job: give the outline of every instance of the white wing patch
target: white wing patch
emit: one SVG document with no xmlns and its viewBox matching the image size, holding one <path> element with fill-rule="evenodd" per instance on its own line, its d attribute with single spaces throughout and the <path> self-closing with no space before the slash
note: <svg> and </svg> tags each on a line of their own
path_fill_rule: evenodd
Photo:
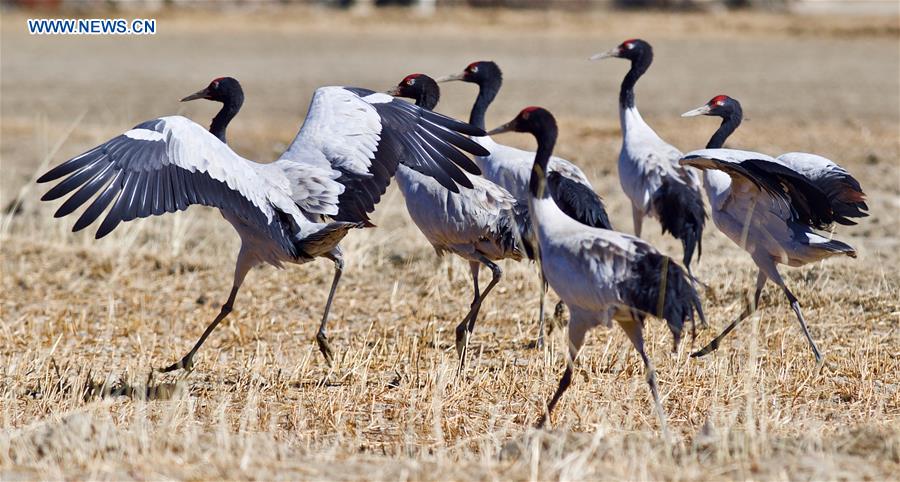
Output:
<svg viewBox="0 0 900 482">
<path fill-rule="evenodd" d="M 365 101 L 369 103 L 388 103 L 394 100 L 393 96 L 383 93 L 374 93 L 369 95 L 362 98 Z"/>
<path fill-rule="evenodd" d="M 133 129 L 124 133 L 124 135 L 132 139 L 138 140 L 153 141 L 165 141 L 165 136 L 158 132 L 147 129 Z"/>
<path fill-rule="evenodd" d="M 381 119 L 373 106 L 353 93 L 341 87 L 323 87 L 316 90 L 311 101 L 304 124 L 292 143 L 281 157 L 283 159 L 317 166 L 321 168 L 338 168 L 369 177 L 369 170 L 380 140 Z M 372 94 L 366 98 L 375 98 L 377 102 L 385 102 L 393 98 L 385 94 Z"/>
<path fill-rule="evenodd" d="M 186 170 L 204 172 L 214 179 L 224 183 L 231 189 L 237 191 L 263 212 L 270 223 L 274 215 L 273 205 L 286 212 L 300 218 L 300 213 L 295 202 L 291 199 L 290 186 L 282 172 L 243 158 L 204 128 L 186 118 L 180 116 L 162 117 L 164 124 L 164 132 L 158 135 L 169 139 L 167 157 L 174 164 Z"/>
</svg>

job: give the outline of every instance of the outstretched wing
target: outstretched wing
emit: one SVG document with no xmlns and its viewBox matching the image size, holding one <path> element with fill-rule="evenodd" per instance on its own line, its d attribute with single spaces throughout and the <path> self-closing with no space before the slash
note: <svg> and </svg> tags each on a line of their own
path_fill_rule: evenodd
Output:
<svg viewBox="0 0 900 482">
<path fill-rule="evenodd" d="M 809 153 L 793 152 L 781 155 L 777 159 L 815 184 L 828 196 L 835 214 L 835 222 L 846 225 L 854 225 L 857 223 L 847 218 L 859 218 L 868 216 L 868 207 L 866 203 L 866 196 L 857 180 L 845 169 L 827 158 Z"/>
<path fill-rule="evenodd" d="M 344 221 L 368 221 L 368 216 L 383 195 L 399 163 L 435 179 L 452 192 L 458 192 L 458 185 L 471 188 L 472 184 L 461 169 L 480 175 L 479 169 L 462 151 L 477 155 L 488 155 L 485 149 L 467 137 L 485 135 L 482 130 L 384 94 L 352 87 L 324 87 L 316 90 L 302 128 L 281 159 L 336 170 L 339 174 L 337 181 L 346 187 L 338 201 L 339 211 L 333 218 Z"/>
<path fill-rule="evenodd" d="M 834 212 L 825 193 L 807 178 L 769 156 L 755 152 L 729 149 L 704 149 L 690 152 L 682 158 L 682 164 L 703 169 L 718 169 L 730 175 L 733 180 L 749 181 L 759 189 L 767 193 L 789 210 L 791 220 L 819 229 L 824 229 L 835 220 Z"/>
<path fill-rule="evenodd" d="M 290 252 L 294 249 L 280 223 L 271 221 L 284 213 L 299 214 L 296 205 L 290 200 L 288 180 L 275 169 L 243 159 L 203 127 L 181 116 L 172 116 L 150 120 L 50 170 L 38 179 L 39 183 L 61 180 L 41 198 L 45 201 L 55 200 L 74 192 L 55 213 L 55 217 L 66 216 L 93 199 L 75 223 L 73 230 L 78 231 L 90 225 L 110 207 L 96 234 L 98 239 L 112 231 L 120 222 L 183 210 L 194 204 L 217 207 L 268 233 Z"/>
</svg>

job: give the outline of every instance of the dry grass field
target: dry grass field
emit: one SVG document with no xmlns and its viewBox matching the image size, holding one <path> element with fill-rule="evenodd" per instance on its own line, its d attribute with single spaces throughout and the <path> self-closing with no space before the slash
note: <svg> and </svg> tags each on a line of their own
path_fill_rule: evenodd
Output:
<svg viewBox="0 0 900 482">
<path fill-rule="evenodd" d="M 158 33 L 155 37 L 30 37 L 25 30 L 26 13 L 5 10 L 2 19 L 0 230 L 0 479 L 236 479 L 515 480 L 897 479 L 900 471 L 900 30 L 896 18 L 791 17 L 762 15 L 562 14 L 461 11 L 425 20 L 394 11 L 364 18 L 316 9 L 283 12 L 157 13 Z M 717 124 L 713 119 L 680 119 L 678 115 L 723 92 L 742 100 L 748 118 L 729 144 L 775 154 L 795 150 L 820 153 L 850 168 L 867 190 L 872 215 L 854 227 L 840 227 L 835 235 L 859 249 L 859 259 L 842 258 L 782 272 L 801 301 L 826 360 L 819 371 L 791 311 L 771 283 L 763 294 L 764 306 L 714 354 L 700 360 L 687 357 L 736 315 L 756 273 L 750 258 L 709 224 L 696 274 L 713 288 L 703 298 L 712 327 L 670 354 L 671 338 L 663 322 L 648 321 L 649 352 L 657 367 L 673 441 L 661 438 L 637 356 L 620 329 L 591 331 L 572 385 L 546 431 L 531 429 L 564 367 L 565 329 L 553 330 L 546 355 L 528 347 L 537 334 L 537 284 L 533 265 L 504 263 L 505 277 L 483 308 L 465 377 L 457 378 L 453 328 L 468 307 L 470 290 L 466 265 L 455 259 L 438 259 L 407 217 L 399 193 L 392 187 L 374 215 L 378 228 L 351 233 L 346 239 L 347 267 L 336 301 L 330 336 L 339 353 L 336 366 L 326 366 L 313 340 L 333 269 L 327 260 L 279 271 L 266 266 L 250 273 L 231 315 L 198 355 L 196 370 L 187 379 L 150 373 L 182 356 L 217 312 L 230 286 L 238 238 L 215 210 L 196 207 L 184 213 L 127 223 L 99 242 L 90 230 L 72 235 L 73 218 L 56 220 L 33 179 L 51 166 L 155 116 L 182 113 L 205 125 L 219 106 L 200 102 L 180 105 L 177 100 L 224 74 L 240 78 L 248 99 L 228 134 L 235 149 L 249 159 L 273 160 L 297 131 L 314 87 L 342 83 L 385 90 L 409 72 L 454 73 L 473 60 L 495 59 L 505 71 L 505 86 L 487 118 L 492 126 L 506 121 L 527 104 L 544 105 L 561 121 L 558 153 L 582 165 L 608 204 L 614 224 L 629 233 L 632 221 L 614 168 L 620 142 L 616 102 L 624 61 L 589 63 L 585 58 L 630 37 L 644 37 L 656 46 L 656 63 L 637 86 L 637 101 L 645 117 L 663 137 L 685 151 L 702 146 Z M 476 91 L 471 84 L 446 85 L 440 111 L 465 118 Z M 680 259 L 681 248 L 651 221 L 644 228 L 648 241 Z M 530 146 L 525 136 L 507 136 L 502 141 Z"/>
</svg>

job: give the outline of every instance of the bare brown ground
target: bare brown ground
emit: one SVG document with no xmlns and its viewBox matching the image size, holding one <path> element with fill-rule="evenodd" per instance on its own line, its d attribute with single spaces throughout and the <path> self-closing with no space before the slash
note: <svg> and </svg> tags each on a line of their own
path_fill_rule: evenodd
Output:
<svg viewBox="0 0 900 482">
<path fill-rule="evenodd" d="M 567 479 L 896 479 L 900 469 L 900 309 L 898 264 L 900 57 L 897 19 L 741 15 L 573 14 L 454 12 L 429 20 L 408 18 L 398 11 L 364 19 L 312 9 L 283 12 L 158 14 L 159 34 L 152 38 L 28 37 L 23 13 L 3 12 L 0 208 L 20 198 L 21 210 L 0 216 L 2 259 L 0 336 L 0 479 Z M 452 73 L 474 60 L 491 57 L 504 68 L 507 80 L 488 122 L 502 123 L 527 104 L 545 105 L 562 121 L 559 153 L 581 164 L 608 202 L 615 225 L 630 232 L 630 217 L 614 171 L 619 142 L 615 94 L 624 62 L 588 63 L 585 57 L 635 35 L 654 42 L 658 61 L 638 86 L 638 105 L 660 135 L 684 150 L 700 147 L 716 125 L 712 119 L 680 119 L 677 115 L 722 92 L 740 98 L 749 118 L 731 144 L 765 152 L 812 151 L 837 160 L 857 175 L 869 195 L 872 216 L 835 234 L 859 249 L 859 259 L 837 259 L 784 273 L 801 302 L 827 360 L 820 373 L 782 296 L 770 286 L 763 295 L 764 308 L 708 358 L 689 360 L 690 339 L 672 356 L 665 326 L 652 320 L 647 331 L 674 440 L 668 447 L 659 435 L 637 356 L 618 329 L 591 332 L 573 385 L 558 408 L 551 431 L 530 429 L 563 369 L 564 328 L 552 332 L 547 356 L 527 347 L 536 335 L 537 286 L 532 265 L 504 263 L 506 277 L 483 309 L 465 378 L 454 378 L 453 328 L 469 303 L 467 269 L 457 260 L 438 260 L 407 218 L 397 191 L 391 189 L 375 214 L 378 229 L 352 233 L 345 242 L 348 267 L 339 291 L 330 334 L 340 359 L 330 370 L 312 341 L 332 271 L 325 261 L 279 271 L 265 267 L 250 274 L 232 315 L 201 351 L 195 372 L 185 380 L 147 374 L 181 356 L 219 309 L 229 287 L 238 238 L 216 212 L 206 208 L 127 224 L 102 241 L 68 231 L 74 219 L 55 220 L 32 181 L 37 173 L 150 117 L 181 112 L 206 125 L 216 106 L 176 102 L 218 75 L 240 78 L 249 99 L 229 134 L 237 150 L 249 158 L 272 160 L 296 132 L 314 87 L 341 83 L 385 89 L 409 72 Z M 703 300 L 715 330 L 735 317 L 755 272 L 747 255 L 710 227 L 696 274 L 713 288 Z M 449 85 L 439 110 L 465 118 L 475 90 L 469 85 Z M 680 249 L 650 221 L 644 232 L 657 247 L 680 258 Z M 711 339 L 712 330 L 700 333 L 693 349 Z M 503 141 L 529 146 L 529 139 L 512 136 Z"/>
</svg>

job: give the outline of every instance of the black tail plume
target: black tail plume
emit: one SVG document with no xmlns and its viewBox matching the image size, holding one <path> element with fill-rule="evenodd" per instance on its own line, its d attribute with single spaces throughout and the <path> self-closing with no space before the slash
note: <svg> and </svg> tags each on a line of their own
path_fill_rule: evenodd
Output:
<svg viewBox="0 0 900 482">
<path fill-rule="evenodd" d="M 848 173 L 839 171 L 821 179 L 817 183 L 827 196 L 834 212 L 834 221 L 839 224 L 846 225 L 854 225 L 857 223 L 848 218 L 860 218 L 868 216 L 868 206 L 866 202 L 866 197 L 858 181 Z"/>
<path fill-rule="evenodd" d="M 680 341 L 686 321 L 690 319 L 692 326 L 692 335 L 695 322 L 694 315 L 695 310 L 705 324 L 705 317 L 700 299 L 686 271 L 669 257 L 653 252 L 648 252 L 639 255 L 633 262 L 630 276 L 622 288 L 623 298 L 641 315 L 652 315 L 666 320 L 668 326 L 674 338 L 673 351 Z"/>
<path fill-rule="evenodd" d="M 535 238 L 536 234 L 533 229 L 527 203 L 525 202 L 517 201 L 512 211 L 513 217 L 517 229 L 515 234 L 519 242 L 520 247 L 528 259 L 534 261 L 536 258 L 538 251 Z"/>
<path fill-rule="evenodd" d="M 683 260 L 685 266 L 689 268 L 695 248 L 697 249 L 697 258 L 699 259 L 702 253 L 702 235 L 706 219 L 706 214 L 701 194 L 687 185 L 673 180 L 666 180 L 652 198 L 653 207 L 659 218 L 663 233 L 669 232 L 682 243 L 684 255 Z"/>
</svg>

